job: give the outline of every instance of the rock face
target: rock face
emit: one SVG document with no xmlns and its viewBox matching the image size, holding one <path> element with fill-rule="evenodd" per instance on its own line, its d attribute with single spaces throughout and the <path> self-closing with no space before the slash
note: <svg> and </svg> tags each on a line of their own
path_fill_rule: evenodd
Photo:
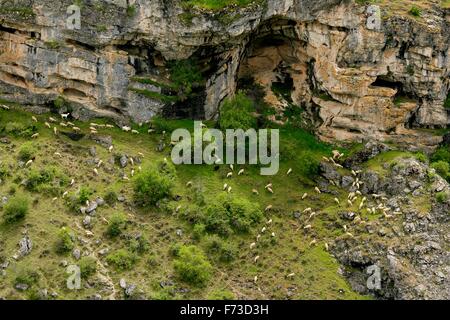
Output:
<svg viewBox="0 0 450 320">
<path fill-rule="evenodd" d="M 84 1 L 81 10 L 80 29 L 70 28 L 73 12 L 72 1 L 18 0 L 13 6 L 7 1 L 0 2 L 0 98 L 18 102 L 32 109 L 36 106 L 56 106 L 60 112 L 70 111 L 75 118 L 86 119 L 95 116 L 110 117 L 121 123 L 129 121 L 144 122 L 168 109 L 180 113 L 186 104 L 190 109 L 189 115 L 204 118 L 214 118 L 223 99 L 234 94 L 241 80 L 250 77 L 265 89 L 267 101 L 279 108 L 286 107 L 271 90 L 272 84 L 280 82 L 291 87 L 291 98 L 296 105 L 305 109 L 322 139 L 361 140 L 368 138 L 398 140 L 414 144 L 419 136 L 423 145 L 437 145 L 439 138 L 422 136 L 411 127 L 446 127 L 449 123 L 449 116 L 443 105 L 450 87 L 449 11 L 430 0 L 430 9 L 419 20 L 410 16 L 391 14 L 388 7 L 362 6 L 346 0 L 274 0 L 258 1 L 244 8 L 228 8 L 219 13 L 193 8 L 184 8 L 179 0 L 134 0 Z M 205 66 L 203 93 L 188 103 L 178 104 L 165 98 L 165 83 L 168 77 L 168 61 L 194 58 Z M 138 81 L 136 77 L 149 77 L 152 81 Z"/>
<path fill-rule="evenodd" d="M 382 177 L 373 172 L 363 174 L 360 179 L 366 182 L 361 192 L 368 197 L 375 192 L 384 197 L 385 205 L 388 209 L 380 221 L 366 221 L 355 223 L 352 232 L 354 236 L 338 238 L 332 247 L 332 252 L 341 263 L 350 268 L 343 271 L 354 289 L 365 294 L 371 294 L 382 299 L 450 299 L 450 287 L 449 279 L 450 265 L 450 256 L 446 247 L 449 240 L 449 227 L 450 197 L 439 201 L 436 193 L 443 192 L 450 194 L 450 187 L 446 181 L 432 173 L 432 169 L 414 159 L 402 159 L 390 169 L 388 174 Z M 379 287 L 370 287 L 368 279 L 373 270 L 378 270 Z M 425 205 L 427 199 L 431 199 L 431 206 Z M 380 204 L 384 200 L 377 200 Z"/>
</svg>

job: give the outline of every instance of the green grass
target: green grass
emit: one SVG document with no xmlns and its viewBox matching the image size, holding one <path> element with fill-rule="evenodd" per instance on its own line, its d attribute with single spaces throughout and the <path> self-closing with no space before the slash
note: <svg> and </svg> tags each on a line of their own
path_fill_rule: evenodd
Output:
<svg viewBox="0 0 450 320">
<path fill-rule="evenodd" d="M 207 9 L 214 10 L 219 10 L 231 5 L 236 5 L 240 7 L 244 7 L 249 5 L 250 4 L 263 2 L 260 0 L 189 0 L 185 1 L 183 1 L 183 5 L 188 7 L 191 6 Z"/>
</svg>

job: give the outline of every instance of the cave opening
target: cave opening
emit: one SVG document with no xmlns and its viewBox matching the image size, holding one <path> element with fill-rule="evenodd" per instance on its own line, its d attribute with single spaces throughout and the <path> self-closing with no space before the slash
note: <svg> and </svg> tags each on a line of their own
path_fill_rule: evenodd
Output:
<svg viewBox="0 0 450 320">
<path fill-rule="evenodd" d="M 256 103 L 257 112 L 261 114 L 269 108 L 273 108 L 275 112 L 282 116 L 287 108 L 291 108 L 294 103 L 293 94 L 295 90 L 295 75 L 297 72 L 299 60 L 298 54 L 298 48 L 304 45 L 299 39 L 296 28 L 297 24 L 294 20 L 274 18 L 265 22 L 252 34 L 242 55 L 238 72 L 237 90 L 244 90 Z"/>
</svg>

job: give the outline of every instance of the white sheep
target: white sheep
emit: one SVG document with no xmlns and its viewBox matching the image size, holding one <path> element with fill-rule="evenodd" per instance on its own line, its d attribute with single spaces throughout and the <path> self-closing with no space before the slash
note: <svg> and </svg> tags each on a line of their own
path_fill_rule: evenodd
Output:
<svg viewBox="0 0 450 320">
<path fill-rule="evenodd" d="M 74 123 L 68 121 L 67 124 L 68 126 L 73 127 L 75 126 Z"/>
<path fill-rule="evenodd" d="M 260 257 L 261 256 L 257 256 L 254 258 L 254 262 L 257 263 Z"/>
<path fill-rule="evenodd" d="M 254 189 L 252 191 L 253 194 L 258 195 L 259 195 L 259 194 L 258 190 Z"/>
<path fill-rule="evenodd" d="M 295 273 L 291 273 L 287 275 L 286 278 L 291 278 L 295 277 Z"/>
<path fill-rule="evenodd" d="M 226 191 L 228 189 L 228 185 L 226 182 L 223 187 L 223 191 Z"/>
<path fill-rule="evenodd" d="M 315 187 L 315 191 L 319 194 L 321 194 L 321 190 L 317 187 Z"/>
<path fill-rule="evenodd" d="M 112 152 L 114 148 L 115 147 L 111 145 L 108 149 L 109 153 L 113 153 Z"/>
<path fill-rule="evenodd" d="M 308 230 L 312 229 L 312 225 L 307 225 L 302 229 L 307 230 Z"/>
<path fill-rule="evenodd" d="M 265 212 L 267 212 L 271 210 L 272 210 L 273 206 L 272 205 L 268 205 L 265 209 Z"/>
<path fill-rule="evenodd" d="M 51 129 L 51 125 L 47 122 L 44 123 L 47 128 Z"/>
<path fill-rule="evenodd" d="M 71 179 L 70 186 L 73 186 L 75 182 L 75 180 L 73 179 Z"/>
<path fill-rule="evenodd" d="M 74 126 L 73 125 L 72 130 L 76 132 L 80 132 L 82 130 L 78 127 Z"/>
<path fill-rule="evenodd" d="M 290 175 L 293 171 L 293 169 L 291 168 L 287 171 L 287 175 Z"/>
<path fill-rule="evenodd" d="M 232 171 L 231 173 L 230 171 L 227 175 L 227 178 L 231 178 L 233 175 Z"/>
<path fill-rule="evenodd" d="M 97 177 L 99 174 L 99 173 L 97 169 L 95 168 L 94 167 L 93 172 Z"/>
<path fill-rule="evenodd" d="M 135 174 L 135 170 L 131 170 L 131 175 L 133 178 Z"/>
<path fill-rule="evenodd" d="M 67 120 L 67 119 L 70 115 L 70 113 L 65 113 L 67 114 L 61 114 L 61 118 Z"/>
<path fill-rule="evenodd" d="M 256 243 L 251 243 L 250 245 L 250 249 L 254 249 L 256 247 Z"/>
<path fill-rule="evenodd" d="M 32 136 L 30 137 L 34 139 L 39 137 L 39 133 L 36 133 L 32 135 Z"/>
<path fill-rule="evenodd" d="M 305 209 L 304 208 L 303 213 L 307 213 L 312 212 L 312 208 L 309 207 Z"/>
<path fill-rule="evenodd" d="M 188 181 L 186 184 L 186 187 L 189 187 L 187 188 L 192 187 L 193 183 L 192 181 Z"/>
<path fill-rule="evenodd" d="M 313 239 L 315 240 L 313 240 L 308 244 L 311 246 L 313 246 L 317 244 L 317 240 Z"/>
<path fill-rule="evenodd" d="M 37 123 L 38 121 L 36 117 L 34 116 L 32 116 L 32 120 Z"/>
<path fill-rule="evenodd" d="M 269 225 L 273 223 L 273 220 L 271 219 L 267 221 L 268 226 Z"/>
<path fill-rule="evenodd" d="M 57 128 L 55 127 L 53 127 L 53 131 L 56 136 L 57 134 Z"/>
<path fill-rule="evenodd" d="M 63 127 L 67 127 L 68 125 L 66 123 L 62 122 L 60 122 L 60 126 Z"/>
<path fill-rule="evenodd" d="M 276 235 L 275 236 L 275 232 L 271 232 L 273 233 L 271 235 L 274 239 Z"/>
<path fill-rule="evenodd" d="M 130 131 L 133 133 L 131 134 L 139 134 L 139 131 L 135 130 Z"/>
<path fill-rule="evenodd" d="M 126 132 L 130 132 L 132 130 L 131 127 L 127 126 L 123 126 L 122 129 L 122 131 Z"/>
<path fill-rule="evenodd" d="M 339 205 L 340 205 L 340 202 L 338 198 L 334 198 L 335 203 Z"/>
<path fill-rule="evenodd" d="M 266 185 L 265 188 L 265 189 L 269 188 L 272 188 L 274 186 L 272 185 L 274 184 L 270 183 Z"/>
<path fill-rule="evenodd" d="M 52 117 L 49 117 L 49 121 L 55 123 L 58 121 Z"/>
<path fill-rule="evenodd" d="M 272 195 L 274 193 L 273 189 L 269 187 L 268 189 L 267 187 L 267 191 L 271 193 Z"/>
<path fill-rule="evenodd" d="M 227 192 L 230 193 L 231 193 L 232 189 L 231 185 L 230 187 L 229 185 Z"/>
<path fill-rule="evenodd" d="M 243 174 L 245 170 L 243 169 L 242 169 L 238 172 L 238 176 L 242 175 Z"/>
<path fill-rule="evenodd" d="M 264 226 L 261 230 L 261 233 L 265 233 L 267 230 L 266 226 L 265 228 Z"/>
<path fill-rule="evenodd" d="M 33 160 L 30 160 L 26 162 L 25 167 L 27 167 L 31 166 L 31 165 L 33 162 Z"/>
<path fill-rule="evenodd" d="M 301 199 L 304 200 L 308 197 L 308 193 L 304 193 Z"/>
<path fill-rule="evenodd" d="M 103 162 L 103 160 L 99 160 L 98 165 L 97 163 L 97 168 L 100 168 L 102 166 Z"/>
</svg>

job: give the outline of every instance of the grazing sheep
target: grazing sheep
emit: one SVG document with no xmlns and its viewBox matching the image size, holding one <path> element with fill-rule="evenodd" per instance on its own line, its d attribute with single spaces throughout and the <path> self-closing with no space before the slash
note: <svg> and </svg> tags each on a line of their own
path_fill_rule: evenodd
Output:
<svg viewBox="0 0 450 320">
<path fill-rule="evenodd" d="M 80 132 L 82 130 L 78 127 L 74 127 L 76 126 L 72 127 L 72 130 L 76 132 Z"/>
<path fill-rule="evenodd" d="M 99 160 L 98 165 L 97 163 L 97 168 L 100 168 L 102 166 L 103 162 L 103 160 Z"/>
<path fill-rule="evenodd" d="M 88 128 L 92 131 L 97 131 L 97 129 L 96 128 L 91 126 L 91 127 Z"/>
<path fill-rule="evenodd" d="M 52 202 L 54 202 L 58 200 L 58 198 L 56 197 L 52 199 Z"/>
<path fill-rule="evenodd" d="M 259 233 L 256 238 L 256 241 L 259 242 L 259 241 L 261 237 L 261 236 Z"/>
<path fill-rule="evenodd" d="M 72 127 L 76 126 L 71 122 L 67 122 L 67 125 L 71 127 Z"/>
<path fill-rule="evenodd" d="M 329 158 L 323 156 L 322 159 L 327 162 L 330 162 Z"/>
<path fill-rule="evenodd" d="M 229 185 L 227 192 L 230 193 L 231 193 L 232 189 L 231 185 L 230 187 Z"/>
<path fill-rule="evenodd" d="M 308 193 L 304 193 L 301 199 L 304 200 L 308 197 Z"/>
<path fill-rule="evenodd" d="M 291 168 L 287 171 L 287 175 L 290 175 L 293 171 L 293 169 Z"/>
<path fill-rule="evenodd" d="M 242 169 L 238 172 L 238 176 L 242 175 L 243 174 L 245 170 L 243 169 Z"/>
<path fill-rule="evenodd" d="M 252 191 L 253 194 L 258 195 L 259 195 L 259 194 L 258 190 L 254 189 Z"/>
<path fill-rule="evenodd" d="M 321 194 L 321 190 L 317 187 L 315 187 L 315 191 L 319 194 Z"/>
<path fill-rule="evenodd" d="M 343 166 L 339 164 L 336 163 L 335 166 L 339 168 L 343 169 Z"/>
<path fill-rule="evenodd" d="M 75 182 L 75 180 L 73 179 L 71 179 L 70 186 L 73 186 Z"/>
<path fill-rule="evenodd" d="M 312 225 L 307 225 L 302 229 L 307 230 L 308 230 L 312 229 Z"/>
<path fill-rule="evenodd" d="M 354 238 L 353 234 L 349 233 L 351 232 L 346 232 L 346 234 L 345 235 L 351 238 Z"/>
<path fill-rule="evenodd" d="M 328 243 L 325 243 L 324 246 L 326 251 L 329 251 L 329 247 Z"/>
<path fill-rule="evenodd" d="M 114 126 L 109 124 L 106 124 L 105 127 L 109 129 L 115 128 L 114 127 Z"/>
<path fill-rule="evenodd" d="M 53 131 L 56 136 L 57 134 L 57 128 L 55 127 L 53 127 Z"/>
<path fill-rule="evenodd" d="M 268 189 L 267 187 L 267 191 L 271 193 L 272 195 L 274 193 L 273 189 L 269 187 Z"/>
<path fill-rule="evenodd" d="M 108 148 L 109 153 L 113 153 L 112 152 L 114 148 L 112 145 Z"/>
<path fill-rule="evenodd" d="M 30 160 L 26 162 L 25 167 L 29 167 L 33 162 L 33 160 Z"/>
<path fill-rule="evenodd" d="M 131 156 L 129 159 L 132 166 L 134 166 L 135 162 L 134 164 L 134 160 Z"/>
<path fill-rule="evenodd" d="M 146 132 L 148 132 L 148 134 L 154 133 L 156 131 L 154 129 L 150 129 Z"/>
<path fill-rule="evenodd" d="M 9 107 L 5 105 L 1 105 L 1 107 L 5 110 L 10 110 L 10 107 Z"/>
<path fill-rule="evenodd" d="M 231 165 L 229 166 L 232 171 L 234 171 L 234 167 L 233 164 L 229 164 Z"/>
<path fill-rule="evenodd" d="M 37 123 L 38 121 L 36 117 L 34 116 L 32 116 L 32 120 Z"/>
<path fill-rule="evenodd" d="M 273 220 L 271 219 L 267 221 L 268 226 L 269 225 L 273 223 Z"/>
<path fill-rule="evenodd" d="M 261 231 L 261 233 L 266 233 L 264 232 L 268 229 L 265 227 L 263 227 Z"/>
<path fill-rule="evenodd" d="M 179 205 L 175 210 L 176 214 L 177 213 L 181 210 L 181 205 Z"/>
<path fill-rule="evenodd" d="M 250 249 L 254 249 L 256 247 L 256 243 L 251 243 L 250 245 Z"/>
<path fill-rule="evenodd" d="M 70 113 L 65 113 L 67 114 L 61 114 L 61 118 L 67 120 L 67 119 L 70 115 Z"/>
<path fill-rule="evenodd" d="M 62 122 L 60 124 L 61 127 L 68 127 L 68 125 L 66 123 Z"/>
<path fill-rule="evenodd" d="M 55 123 L 58 121 L 52 117 L 49 117 L 49 121 Z"/>
<path fill-rule="evenodd" d="M 62 196 L 62 198 L 64 198 L 68 195 L 68 191 L 65 191 Z"/>
<path fill-rule="evenodd" d="M 295 273 L 290 273 L 292 274 L 289 274 L 285 277 L 289 279 L 290 278 L 291 278 L 295 277 Z"/>
<path fill-rule="evenodd" d="M 271 232 L 273 233 L 271 235 L 274 239 L 276 235 L 275 236 L 275 232 Z"/>
<path fill-rule="evenodd" d="M 258 276 L 255 276 L 254 279 L 254 283 L 257 283 L 258 279 Z"/>
<path fill-rule="evenodd" d="M 135 174 L 135 170 L 131 170 L 131 175 L 133 178 Z"/>
<path fill-rule="evenodd" d="M 125 174 L 123 177 L 124 182 L 125 181 L 130 181 L 130 180 Z"/>
<path fill-rule="evenodd" d="M 340 203 L 339 199 L 335 198 L 334 197 L 334 201 L 339 205 L 340 205 Z"/>
<path fill-rule="evenodd" d="M 357 175 L 355 171 L 353 170 L 351 170 L 352 175 L 356 177 Z"/>
<path fill-rule="evenodd" d="M 133 133 L 131 134 L 139 134 L 139 131 L 135 130 L 130 131 Z"/>
<path fill-rule="evenodd" d="M 339 158 L 340 156 L 340 152 L 336 150 L 334 150 L 332 151 L 333 159 L 335 160 Z"/>
<path fill-rule="evenodd" d="M 312 208 L 308 207 L 310 208 L 306 208 L 304 211 L 303 209 L 303 213 L 307 213 L 312 212 Z"/>
<path fill-rule="evenodd" d="M 313 246 L 317 244 L 317 240 L 313 239 L 315 240 L 313 240 L 308 244 L 311 246 Z"/>
<path fill-rule="evenodd" d="M 132 128 L 128 126 L 124 126 L 120 129 L 123 129 L 121 130 L 125 132 L 129 132 L 133 129 Z"/>
<path fill-rule="evenodd" d="M 260 257 L 261 256 L 257 256 L 254 258 L 254 262 L 257 263 Z"/>
<path fill-rule="evenodd" d="M 264 187 L 266 188 L 264 189 L 271 188 L 273 187 L 273 185 L 274 184 L 270 183 Z"/>
<path fill-rule="evenodd" d="M 226 191 L 228 189 L 228 185 L 226 182 L 223 187 L 223 191 Z"/>
<path fill-rule="evenodd" d="M 345 225 L 343 225 L 343 228 L 346 233 L 347 230 L 347 226 Z"/>
<path fill-rule="evenodd" d="M 93 172 L 97 177 L 99 175 L 98 171 L 95 167 L 93 170 Z"/>
<path fill-rule="evenodd" d="M 143 159 L 145 157 L 143 153 L 142 152 L 138 152 L 138 155 L 142 157 Z"/>
<path fill-rule="evenodd" d="M 270 205 L 265 208 L 265 212 L 267 212 L 271 210 L 272 210 L 273 206 L 271 205 Z"/>
<path fill-rule="evenodd" d="M 186 187 L 189 187 L 187 188 L 192 187 L 193 183 L 192 181 L 188 181 L 186 184 Z"/>
<path fill-rule="evenodd" d="M 354 205 L 353 204 L 351 200 L 347 200 L 348 207 L 349 205 L 350 207 Z"/>
<path fill-rule="evenodd" d="M 45 122 L 45 126 L 50 129 L 51 129 L 51 125 L 47 122 Z"/>
<path fill-rule="evenodd" d="M 30 137 L 34 139 L 39 137 L 39 133 L 36 133 L 32 135 L 32 136 Z"/>
<path fill-rule="evenodd" d="M 231 178 L 233 175 L 232 171 L 231 173 L 230 171 L 227 175 L 227 178 Z"/>
</svg>

